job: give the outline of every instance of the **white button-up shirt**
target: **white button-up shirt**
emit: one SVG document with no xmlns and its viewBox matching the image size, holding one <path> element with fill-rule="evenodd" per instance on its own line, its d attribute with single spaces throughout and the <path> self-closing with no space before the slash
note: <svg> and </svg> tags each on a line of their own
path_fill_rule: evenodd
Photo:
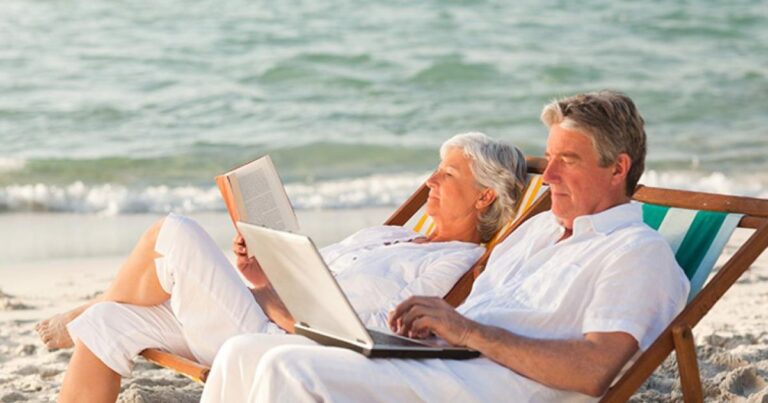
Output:
<svg viewBox="0 0 768 403">
<path fill-rule="evenodd" d="M 500 327 L 517 334 L 538 339 L 579 339 L 588 332 L 626 332 L 636 339 L 641 350 L 645 350 L 685 305 L 689 284 L 665 240 L 642 222 L 641 208 L 634 204 L 623 204 L 594 215 L 578 217 L 574 222 L 573 234 L 567 239 L 557 242 L 565 231 L 550 212 L 542 213 L 525 223 L 494 249 L 484 273 L 479 276 L 467 300 L 457 309 L 460 313 L 480 323 Z M 417 394 L 426 401 L 452 401 L 475 402 L 498 401 L 533 402 L 583 402 L 597 399 L 579 393 L 557 390 L 528 379 L 484 357 L 470 360 L 386 360 L 388 364 L 394 366 Z"/>
<path fill-rule="evenodd" d="M 460 308 L 460 312 L 477 321 L 501 327 L 524 336 L 540 338 L 580 338 L 584 333 L 622 331 L 630 334 L 637 340 L 641 350 L 645 350 L 685 304 L 690 285 L 666 241 L 642 222 L 641 208 L 635 204 L 623 204 L 594 215 L 575 218 L 572 236 L 560 242 L 564 230 L 549 211 L 530 220 L 495 249 L 484 272 L 478 279 L 467 301 Z"/>
<path fill-rule="evenodd" d="M 321 254 L 360 318 L 369 327 L 388 328 L 387 319 L 388 312 L 405 299 L 413 295 L 444 296 L 465 272 L 469 270 L 484 252 L 484 248 L 477 244 L 459 241 L 416 243 L 410 241 L 422 235 L 400 226 L 377 226 L 361 230 L 338 243 L 322 248 Z"/>
</svg>

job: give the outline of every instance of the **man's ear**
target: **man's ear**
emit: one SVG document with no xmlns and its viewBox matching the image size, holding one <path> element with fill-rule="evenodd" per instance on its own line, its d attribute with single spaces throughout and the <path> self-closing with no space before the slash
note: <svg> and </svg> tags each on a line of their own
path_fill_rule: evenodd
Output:
<svg viewBox="0 0 768 403">
<path fill-rule="evenodd" d="M 475 206 L 477 210 L 481 210 L 489 206 L 494 202 L 496 198 L 496 191 L 490 188 L 486 188 L 482 190 L 477 201 L 476 202 Z"/>
<path fill-rule="evenodd" d="M 614 164 L 613 177 L 613 181 L 616 183 L 625 183 L 627 176 L 632 165 L 631 159 L 627 153 L 620 153 L 617 157 Z"/>
</svg>

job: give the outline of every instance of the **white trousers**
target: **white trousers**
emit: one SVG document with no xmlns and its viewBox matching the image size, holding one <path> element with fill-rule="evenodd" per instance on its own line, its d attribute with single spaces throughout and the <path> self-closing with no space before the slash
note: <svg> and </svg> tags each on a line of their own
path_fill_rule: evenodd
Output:
<svg viewBox="0 0 768 403">
<path fill-rule="evenodd" d="M 207 233 L 192 219 L 170 213 L 160 230 L 155 249 L 162 257 L 155 259 L 157 275 L 164 290 L 171 295 L 170 300 L 161 305 L 148 307 L 110 302 L 99 303 L 91 307 L 67 326 L 72 339 L 81 342 L 110 368 L 122 376 L 128 376 L 133 366 L 133 359 L 145 348 L 160 348 L 209 365 L 223 343 L 230 337 L 241 334 L 264 332 L 279 332 L 279 328 L 269 321 L 234 268 Z"/>
<path fill-rule="evenodd" d="M 290 335 L 247 334 L 232 338 L 223 345 L 214 363 L 205 386 L 201 401 L 205 403 L 224 402 L 424 402 L 561 402 L 575 403 L 592 402 L 598 400 L 589 396 L 547 388 L 486 358 L 463 360 L 417 359 L 370 359 L 348 349 L 321 346 L 301 336 Z"/>
<path fill-rule="evenodd" d="M 306 338 L 296 335 L 243 335 L 231 339 L 225 343 L 215 361 L 204 388 L 201 402 L 314 402 L 318 401 L 333 402 L 405 402 L 422 400 L 409 386 L 402 373 L 388 360 L 373 360 L 347 349 L 321 346 Z"/>
</svg>

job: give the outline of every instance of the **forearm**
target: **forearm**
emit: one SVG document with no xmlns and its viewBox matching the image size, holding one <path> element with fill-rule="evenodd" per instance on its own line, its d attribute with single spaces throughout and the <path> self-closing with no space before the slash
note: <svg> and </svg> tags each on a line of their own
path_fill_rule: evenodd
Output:
<svg viewBox="0 0 768 403">
<path fill-rule="evenodd" d="M 270 320 L 289 333 L 294 333 L 294 329 L 295 321 L 271 286 L 268 285 L 250 289 L 256 301 Z"/>
<path fill-rule="evenodd" d="M 618 353 L 620 357 L 586 338 L 570 340 L 545 340 L 528 338 L 514 334 L 497 327 L 487 326 L 475 323 L 467 336 L 467 346 L 477 350 L 487 357 L 524 376 L 547 386 L 559 389 L 575 391 L 594 396 L 601 396 L 628 357 L 626 352 Z"/>
</svg>

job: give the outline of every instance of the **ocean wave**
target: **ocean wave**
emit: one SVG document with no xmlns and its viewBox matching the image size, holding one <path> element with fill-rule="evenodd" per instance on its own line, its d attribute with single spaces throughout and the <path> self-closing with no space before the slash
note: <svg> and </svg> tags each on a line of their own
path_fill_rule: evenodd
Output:
<svg viewBox="0 0 768 403">
<path fill-rule="evenodd" d="M 112 184 L 88 185 L 78 181 L 65 186 L 40 184 L 6 186 L 0 189 L 0 212 L 59 212 L 110 215 L 178 212 L 187 214 L 196 212 L 225 211 L 224 206 L 217 187 L 179 186 L 151 186 L 136 188 Z M 310 184 L 302 183 L 290 183 L 285 187 L 295 209 L 333 209 L 384 206 L 396 206 L 408 197 L 426 178 L 425 174 L 375 175 L 361 178 L 333 180 Z"/>
<path fill-rule="evenodd" d="M 640 178 L 640 183 L 650 186 L 655 186 L 675 189 L 753 197 L 768 198 L 768 177 L 763 174 L 756 174 L 746 175 L 736 178 L 727 175 L 721 172 L 713 172 L 709 173 L 685 171 L 663 171 L 649 170 Z"/>
<path fill-rule="evenodd" d="M 111 215 L 178 212 L 185 213 L 224 211 L 225 209 L 217 188 L 213 186 L 148 186 L 137 188 L 113 184 L 88 185 L 78 181 L 65 186 L 40 184 L 0 186 L 0 212 L 57 212 Z M 373 207 L 395 207 L 404 201 L 427 177 L 428 173 L 404 173 L 400 174 L 378 174 L 357 178 L 320 181 L 312 183 L 296 182 L 286 184 L 286 190 L 293 205 L 298 210 L 323 209 L 343 209 Z M 708 173 L 685 171 L 662 171 L 650 170 L 645 173 L 640 182 L 652 186 L 716 193 L 768 198 L 767 177 L 758 175 L 745 176 L 735 179 L 720 172 Z"/>
</svg>

